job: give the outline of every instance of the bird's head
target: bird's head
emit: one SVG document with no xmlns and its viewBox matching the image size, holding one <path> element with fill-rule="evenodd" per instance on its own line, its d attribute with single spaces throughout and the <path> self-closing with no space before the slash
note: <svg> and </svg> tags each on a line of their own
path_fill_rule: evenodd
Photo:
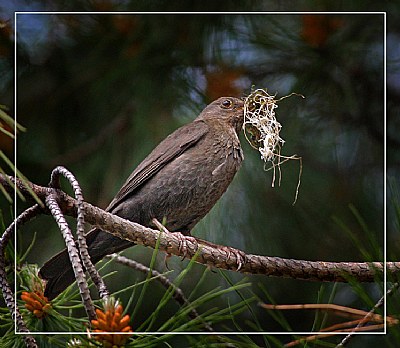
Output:
<svg viewBox="0 0 400 348">
<path fill-rule="evenodd" d="M 238 98 L 232 97 L 220 97 L 208 105 L 200 114 L 197 119 L 200 120 L 210 120 L 217 119 L 227 123 L 234 128 L 237 133 L 239 133 L 242 127 L 244 119 L 244 101 Z"/>
</svg>

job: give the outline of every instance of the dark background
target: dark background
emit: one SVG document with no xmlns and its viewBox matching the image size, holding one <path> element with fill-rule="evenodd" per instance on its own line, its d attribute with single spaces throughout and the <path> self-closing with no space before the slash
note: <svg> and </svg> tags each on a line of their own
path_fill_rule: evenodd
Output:
<svg viewBox="0 0 400 348">
<path fill-rule="evenodd" d="M 284 155 L 296 154 L 303 157 L 303 171 L 298 201 L 293 207 L 300 162 L 290 161 L 282 165 L 282 182 L 280 187 L 271 187 L 272 171 L 265 172 L 258 153 L 241 137 L 245 158 L 243 166 L 227 192 L 207 217 L 197 225 L 192 235 L 217 243 L 236 247 L 249 253 L 310 260 L 339 261 L 359 261 L 382 260 L 384 240 L 384 141 L 387 145 L 388 203 L 387 242 L 388 260 L 398 259 L 400 240 L 392 200 L 396 198 L 399 165 L 398 114 L 400 102 L 399 59 L 400 25 L 394 19 L 400 8 L 387 2 L 384 8 L 369 7 L 370 2 L 336 2 L 336 7 L 304 1 L 302 10 L 325 11 L 387 11 L 387 105 L 384 101 L 385 63 L 383 14 L 148 14 L 17 15 L 17 121 L 28 129 L 18 134 L 16 161 L 19 169 L 34 183 L 46 185 L 52 168 L 61 164 L 73 172 L 82 186 L 86 201 L 105 208 L 133 169 L 161 140 L 178 127 L 194 119 L 207 103 L 221 96 L 246 96 L 254 85 L 280 97 L 295 92 L 303 94 L 305 99 L 293 96 L 280 102 L 276 114 L 282 125 L 281 137 L 286 141 L 282 149 Z M 246 276 L 252 284 L 251 290 L 268 303 L 259 286 L 265 287 L 278 304 L 327 302 L 333 285 L 258 276 Z M 40 264 L 62 247 L 62 239 L 50 217 L 40 217 L 23 229 L 19 237 L 19 249 L 24 250 L 31 241 L 34 231 L 38 236 L 28 261 Z M 196 2 L 159 2 L 157 6 L 134 1 L 117 4 L 111 1 L 73 2 L 77 11 L 182 10 L 235 11 L 241 9 L 226 2 L 203 7 Z M 2 103 L 13 109 L 13 36 L 7 25 L 2 31 L 0 51 Z M 333 303 L 369 310 L 369 306 L 357 296 L 350 286 L 341 284 L 337 288 Z M 314 313 L 291 313 L 285 313 L 294 331 L 311 331 Z M 114 267 L 121 271 L 109 281 L 111 290 L 117 290 L 143 277 L 124 268 Z M 153 309 L 164 290 L 156 285 L 151 297 L 135 319 L 139 324 Z M 247 10 L 284 10 L 288 2 L 257 2 L 248 2 Z M 265 311 L 254 307 L 265 331 L 283 330 Z M 152 250 L 136 246 L 125 254 L 148 265 Z M 30 2 L 29 9 L 62 10 L 73 9 L 65 3 Z M 219 273 L 210 273 L 201 291 L 228 285 Z M 182 286 L 188 293 L 196 284 L 204 266 L 196 266 Z M 383 338 L 368 336 L 354 341 L 354 346 L 366 347 L 382 342 Z M 379 285 L 364 285 L 365 292 L 375 301 L 382 295 Z M 184 269 L 186 263 L 172 257 L 168 266 L 176 271 Z M 234 294 L 213 304 L 223 307 L 240 299 Z M 243 331 L 254 331 L 245 320 L 252 320 L 245 311 L 241 317 Z M 2 149 L 12 158 L 12 144 L 3 140 Z M 4 6 L 2 20 L 10 19 L 9 26 L 14 24 L 8 8 Z M 233 281 L 239 281 L 243 275 L 227 273 Z M 163 257 L 159 258 L 157 269 L 165 271 Z M 384 132 L 384 114 L 387 109 L 387 138 Z M 18 211 L 26 207 L 18 202 Z M 11 219 L 6 208 L 5 219 Z"/>
</svg>

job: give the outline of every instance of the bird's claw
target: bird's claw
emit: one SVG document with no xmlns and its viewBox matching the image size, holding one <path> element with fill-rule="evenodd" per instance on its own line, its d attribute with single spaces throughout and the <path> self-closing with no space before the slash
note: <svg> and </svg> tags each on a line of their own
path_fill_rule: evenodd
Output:
<svg viewBox="0 0 400 348">
<path fill-rule="evenodd" d="M 182 260 L 185 259 L 188 253 L 188 247 L 187 242 L 188 240 L 192 242 L 193 243 L 197 243 L 197 241 L 194 237 L 190 236 L 186 236 L 179 232 L 175 232 L 174 234 L 176 234 L 179 240 L 179 242 L 178 249 L 180 253 L 183 253 L 182 258 Z"/>
<path fill-rule="evenodd" d="M 165 267 L 169 272 L 170 270 L 168 266 L 168 261 L 169 259 L 172 255 L 170 253 L 166 253 L 164 261 Z"/>
<path fill-rule="evenodd" d="M 245 254 L 239 250 L 228 247 L 224 247 L 224 248 L 227 253 L 227 259 L 231 259 L 230 258 L 232 255 L 233 254 L 236 260 L 236 267 L 237 265 L 236 271 L 239 271 L 243 266 L 246 260 L 245 258 Z"/>
</svg>

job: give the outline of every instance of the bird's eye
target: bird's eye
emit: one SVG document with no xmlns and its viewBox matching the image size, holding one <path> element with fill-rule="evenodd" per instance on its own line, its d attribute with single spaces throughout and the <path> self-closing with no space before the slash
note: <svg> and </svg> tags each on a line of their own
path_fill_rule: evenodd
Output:
<svg viewBox="0 0 400 348">
<path fill-rule="evenodd" d="M 224 99 L 226 100 L 222 101 L 221 105 L 222 107 L 227 109 L 231 107 L 232 105 L 232 101 L 228 99 Z"/>
</svg>

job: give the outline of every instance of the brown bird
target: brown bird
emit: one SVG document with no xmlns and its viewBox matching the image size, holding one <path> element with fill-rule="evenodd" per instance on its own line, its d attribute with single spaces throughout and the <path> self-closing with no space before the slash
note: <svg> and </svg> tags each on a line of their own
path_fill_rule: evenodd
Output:
<svg viewBox="0 0 400 348">
<path fill-rule="evenodd" d="M 152 226 L 152 219 L 166 222 L 166 228 L 172 232 L 178 231 L 189 236 L 192 229 L 210 210 L 227 189 L 243 160 L 243 154 L 238 136 L 243 124 L 243 100 L 231 97 L 222 97 L 209 104 L 194 121 L 179 128 L 162 141 L 138 166 L 129 177 L 106 210 L 111 213 L 146 226 Z M 51 300 L 67 288 L 75 279 L 67 251 L 65 249 L 46 262 L 39 272 L 40 277 L 47 280 L 45 295 Z M 97 263 L 105 256 L 136 245 L 132 242 L 121 239 L 99 229 L 92 229 L 87 236 L 88 250 L 93 263 Z"/>
</svg>

